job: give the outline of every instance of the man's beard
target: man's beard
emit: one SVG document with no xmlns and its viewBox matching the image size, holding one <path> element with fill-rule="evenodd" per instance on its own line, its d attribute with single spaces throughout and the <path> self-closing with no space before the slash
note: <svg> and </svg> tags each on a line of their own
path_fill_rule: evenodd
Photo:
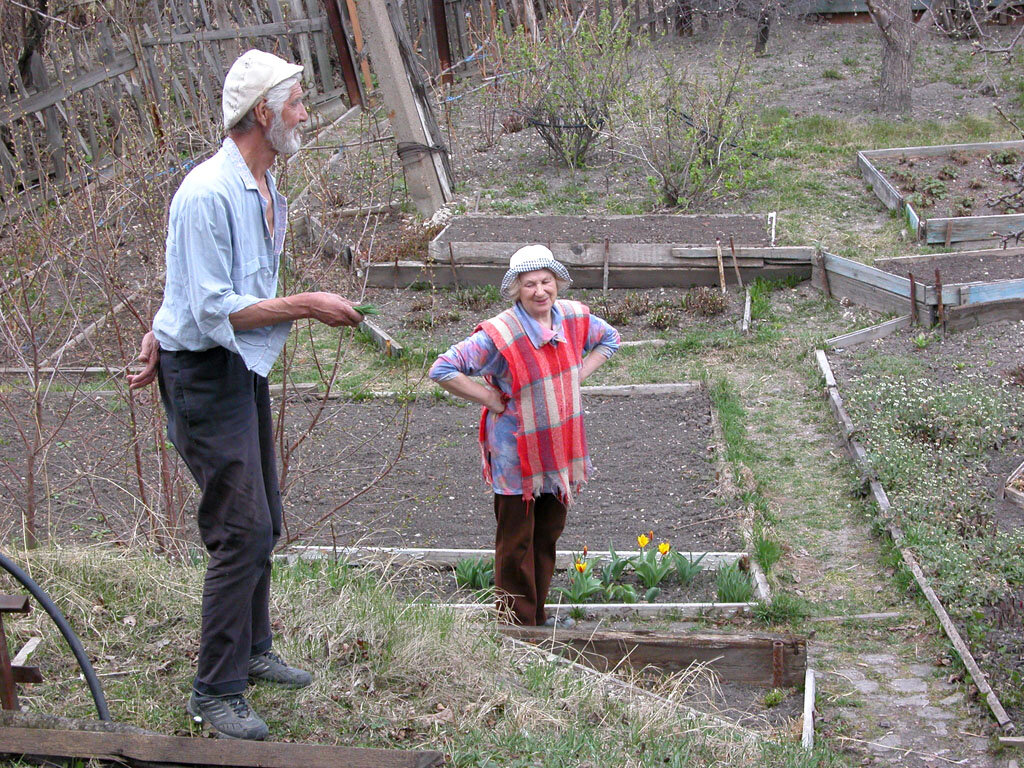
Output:
<svg viewBox="0 0 1024 768">
<path fill-rule="evenodd" d="M 295 154 L 302 145 L 297 126 L 290 129 L 286 127 L 280 114 L 275 113 L 267 133 L 267 137 L 272 148 L 281 155 L 288 156 Z"/>
</svg>

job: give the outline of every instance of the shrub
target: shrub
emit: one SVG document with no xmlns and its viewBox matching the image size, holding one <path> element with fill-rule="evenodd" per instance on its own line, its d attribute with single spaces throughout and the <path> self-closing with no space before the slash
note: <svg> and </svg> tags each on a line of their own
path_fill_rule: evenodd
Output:
<svg viewBox="0 0 1024 768">
<path fill-rule="evenodd" d="M 606 10 L 596 17 L 585 15 L 578 21 L 558 8 L 547 17 L 539 40 L 534 41 L 525 29 L 519 28 L 508 38 L 498 39 L 499 55 L 510 73 L 502 85 L 511 110 L 524 116 L 528 124 L 535 128 L 557 160 L 570 167 L 581 167 L 610 116 L 612 105 L 618 102 L 628 88 L 636 70 L 632 52 L 642 41 L 633 32 L 630 24 L 615 24 Z"/>
<path fill-rule="evenodd" d="M 726 296 L 716 289 L 703 286 L 690 289 L 684 297 L 683 306 L 684 310 L 691 314 L 708 317 L 718 315 L 726 310 Z"/>
<path fill-rule="evenodd" d="M 742 62 L 730 68 L 720 54 L 715 74 L 710 77 L 677 72 L 665 67 L 661 73 L 647 79 L 638 87 L 631 90 L 624 101 L 623 110 L 630 133 L 618 137 L 649 170 L 649 182 L 665 205 L 675 208 L 690 209 L 702 206 L 743 184 L 746 168 L 752 159 L 751 137 L 743 121 L 749 107 L 740 96 L 738 80 L 743 70 Z"/>
</svg>

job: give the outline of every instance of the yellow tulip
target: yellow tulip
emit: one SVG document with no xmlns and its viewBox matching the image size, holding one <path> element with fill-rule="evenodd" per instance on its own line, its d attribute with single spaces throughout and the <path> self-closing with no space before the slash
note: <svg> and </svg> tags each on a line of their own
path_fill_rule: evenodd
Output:
<svg viewBox="0 0 1024 768">
<path fill-rule="evenodd" d="M 650 542 L 650 538 L 644 534 L 640 534 L 637 538 L 638 543 L 641 549 L 644 549 Z"/>
<path fill-rule="evenodd" d="M 663 556 L 669 552 L 670 548 L 670 542 L 662 542 L 658 547 L 659 553 Z"/>
<path fill-rule="evenodd" d="M 578 572 L 583 573 L 586 569 L 586 564 L 581 561 L 575 561 L 575 567 Z"/>
</svg>

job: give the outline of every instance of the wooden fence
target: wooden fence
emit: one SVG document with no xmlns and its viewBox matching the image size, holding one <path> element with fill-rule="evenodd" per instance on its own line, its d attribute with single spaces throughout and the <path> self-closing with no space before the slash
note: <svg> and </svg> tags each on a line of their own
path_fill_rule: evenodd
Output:
<svg viewBox="0 0 1024 768">
<path fill-rule="evenodd" d="M 68 169 L 86 168 L 86 178 L 102 170 L 123 154 L 126 124 L 136 125 L 145 141 L 160 142 L 188 133 L 190 145 L 173 149 L 190 157 L 214 147 L 220 138 L 220 90 L 226 70 L 237 55 L 253 46 L 305 64 L 304 85 L 315 107 L 339 98 L 350 104 L 363 104 L 372 81 L 366 61 L 360 57 L 361 41 L 353 0 L 151 0 L 131 6 L 132 13 L 108 11 L 103 4 L 92 4 L 72 19 L 51 21 L 45 46 L 33 52 L 22 72 L 17 64 L 22 44 L 5 43 L 0 51 L 0 77 L 13 86 L 0 96 L 0 201 L 51 178 L 61 185 L 80 182 Z M 388 0 L 398 7 L 424 72 L 433 80 L 474 66 L 499 27 L 506 33 L 522 21 L 524 0 Z M 559 2 L 571 14 L 607 12 L 654 36 L 674 31 L 681 34 L 692 28 L 693 2 L 683 0 L 533 0 L 541 24 Z"/>
<path fill-rule="evenodd" d="M 136 17 L 120 21 L 98 4 L 88 6 L 91 17 L 76 17 L 76 23 L 50 23 L 45 49 L 33 51 L 23 72 L 18 69 L 19 48 L 6 43 L 0 53 L 0 77 L 14 87 L 0 95 L 0 196 L 32 187 L 49 175 L 59 183 L 68 182 L 68 154 L 75 153 L 88 169 L 100 170 L 122 153 L 125 121 L 136 123 L 146 140 L 163 140 L 180 128 L 189 128 L 212 144 L 220 137 L 220 90 L 228 66 L 241 52 L 254 46 L 305 64 L 304 86 L 315 104 L 337 99 L 362 100 L 355 74 L 354 43 L 348 10 L 343 0 L 265 0 L 244 4 L 238 0 L 162 0 L 139 5 Z"/>
</svg>

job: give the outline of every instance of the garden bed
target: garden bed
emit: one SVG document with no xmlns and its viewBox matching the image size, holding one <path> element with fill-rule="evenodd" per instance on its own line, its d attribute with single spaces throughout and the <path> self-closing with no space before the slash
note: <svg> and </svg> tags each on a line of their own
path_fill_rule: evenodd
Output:
<svg viewBox="0 0 1024 768">
<path fill-rule="evenodd" d="M 889 209 L 905 211 L 908 223 L 915 237 L 929 244 L 946 244 L 981 241 L 1020 234 L 1024 226 L 1024 170 L 1024 141 L 978 143 L 883 149 L 857 152 L 858 164 L 866 181 Z"/>
<path fill-rule="evenodd" d="M 831 357 L 832 368 L 847 403 L 852 428 L 863 445 L 875 482 L 883 488 L 891 507 L 881 511 L 904 538 L 901 547 L 909 547 L 1013 721 L 1024 715 L 1020 684 L 1024 671 L 1024 636 L 1020 631 L 1020 601 L 1024 586 L 1017 563 L 1024 543 L 1024 512 L 1006 493 L 1005 484 L 1024 454 L 1024 415 L 1019 407 L 1024 349 L 1024 323 L 1001 322 L 953 334 L 904 329 L 866 345 Z"/>
<path fill-rule="evenodd" d="M 369 285 L 398 288 L 420 283 L 458 287 L 497 284 L 506 270 L 509 256 L 520 247 L 532 243 L 546 244 L 558 259 L 568 266 L 577 287 L 628 288 L 685 287 L 737 282 L 736 272 L 745 283 L 759 277 L 808 276 L 813 248 L 774 248 L 774 218 L 751 215 L 689 216 L 656 215 L 640 216 L 536 216 L 526 217 L 470 215 L 455 219 L 430 242 L 425 260 L 397 258 L 389 264 L 367 264 Z"/>
<path fill-rule="evenodd" d="M 945 319 L 946 309 L 1004 301 L 1018 301 L 1024 298 L 1024 249 L 992 250 L 879 260 L 874 267 L 825 252 L 815 265 L 811 284 L 832 296 L 885 313 L 910 314 L 915 322 L 922 325 L 930 325 Z M 910 273 L 914 276 L 913 307 L 911 299 Z M 936 285 L 935 270 L 939 269 L 940 285 Z"/>
</svg>

